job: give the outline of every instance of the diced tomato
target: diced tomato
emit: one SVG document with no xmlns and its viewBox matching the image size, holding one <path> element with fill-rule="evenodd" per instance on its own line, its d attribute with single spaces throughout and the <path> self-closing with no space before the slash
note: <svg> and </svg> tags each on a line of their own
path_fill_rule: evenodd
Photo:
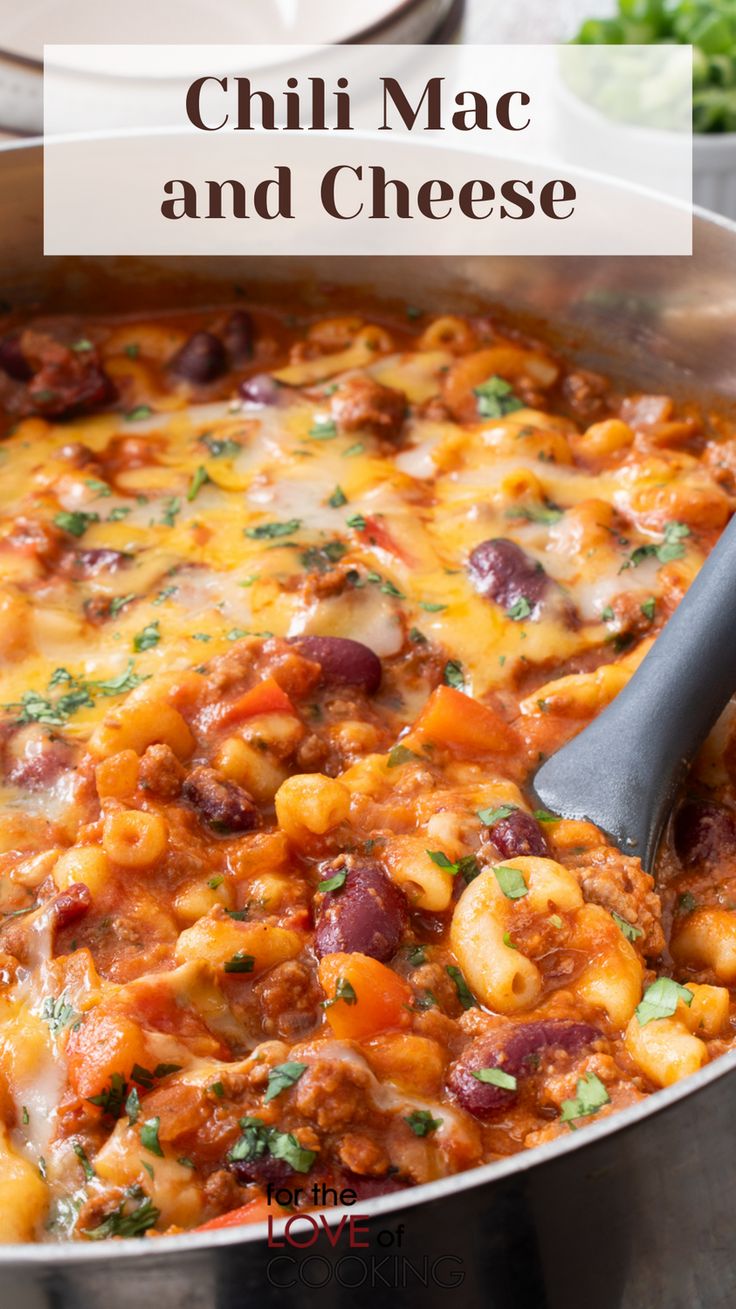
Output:
<svg viewBox="0 0 736 1309">
<path fill-rule="evenodd" d="M 127 1081 L 135 1064 L 146 1065 L 146 1046 L 143 1032 L 139 1025 L 126 1016 L 99 1008 L 89 1013 L 79 1027 L 71 1030 L 66 1049 L 69 1083 L 81 1098 L 88 1099 L 103 1092 L 109 1085 L 112 1077 L 117 1074 Z"/>
<path fill-rule="evenodd" d="M 435 689 L 409 734 L 401 743 L 411 748 L 413 743 L 432 742 L 472 753 L 512 753 L 520 749 L 520 740 L 513 728 L 492 709 L 457 690 L 443 685 Z"/>
<path fill-rule="evenodd" d="M 280 1218 L 287 1216 L 289 1211 L 274 1203 L 269 1203 L 265 1196 L 257 1196 L 246 1204 L 217 1217 L 197 1227 L 195 1231 L 204 1231 L 219 1230 L 259 1222 L 265 1222 L 270 1217 Z"/>
<path fill-rule="evenodd" d="M 388 967 L 371 957 L 358 952 L 348 953 L 336 953 L 324 956 L 319 965 L 319 979 L 329 1002 L 325 1012 L 329 1023 L 337 1038 L 360 1040 L 390 1029 L 406 1025 L 408 1021 L 408 1006 L 411 1001 L 411 991 L 407 984 Z"/>
<path fill-rule="evenodd" d="M 297 711 L 289 697 L 272 677 L 268 677 L 235 700 L 224 704 L 216 710 L 213 721 L 218 726 L 230 725 L 261 714 L 286 713 L 294 715 Z"/>
<path fill-rule="evenodd" d="M 384 550 L 394 555 L 410 566 L 414 562 L 412 558 L 396 541 L 389 531 L 378 518 L 369 515 L 365 520 L 365 527 L 360 529 L 360 535 Z"/>
</svg>

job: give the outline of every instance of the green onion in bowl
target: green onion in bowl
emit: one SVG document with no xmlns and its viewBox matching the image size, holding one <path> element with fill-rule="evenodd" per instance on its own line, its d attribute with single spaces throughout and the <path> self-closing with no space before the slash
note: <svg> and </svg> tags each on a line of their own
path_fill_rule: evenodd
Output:
<svg viewBox="0 0 736 1309">
<path fill-rule="evenodd" d="M 598 45 L 693 44 L 693 130 L 697 133 L 727 133 L 736 131 L 736 0 L 617 0 L 617 14 L 609 18 L 590 18 L 584 21 L 574 39 L 575 44 Z"/>
</svg>

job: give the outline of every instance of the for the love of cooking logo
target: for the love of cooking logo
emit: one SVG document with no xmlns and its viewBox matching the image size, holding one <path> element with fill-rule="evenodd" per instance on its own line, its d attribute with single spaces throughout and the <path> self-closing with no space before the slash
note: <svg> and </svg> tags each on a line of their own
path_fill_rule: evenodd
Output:
<svg viewBox="0 0 736 1309">
<path fill-rule="evenodd" d="M 403 1249 L 406 1228 L 403 1223 L 378 1227 L 367 1215 L 356 1213 L 330 1214 L 330 1209 L 351 1207 L 357 1203 L 357 1194 L 352 1188 L 336 1189 L 319 1183 L 309 1188 L 268 1187 L 268 1203 L 279 1212 L 268 1217 L 267 1246 L 277 1252 L 268 1262 L 265 1273 L 270 1284 L 284 1290 L 300 1287 L 319 1290 L 333 1283 L 348 1290 L 365 1286 L 378 1288 L 435 1287 L 454 1290 L 463 1284 L 465 1275 L 461 1259 L 454 1255 L 431 1255 L 409 1256 Z M 313 1204 L 315 1212 L 293 1212 L 284 1221 L 283 1212 L 300 1204 Z"/>
</svg>

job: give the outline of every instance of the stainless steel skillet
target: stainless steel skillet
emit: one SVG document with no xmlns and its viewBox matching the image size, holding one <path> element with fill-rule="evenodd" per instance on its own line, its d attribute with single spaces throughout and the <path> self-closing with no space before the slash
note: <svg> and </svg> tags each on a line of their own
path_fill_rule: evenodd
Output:
<svg viewBox="0 0 736 1309">
<path fill-rule="evenodd" d="M 493 1309 L 729 1309 L 736 1303 L 736 1054 L 731 1054 L 680 1084 L 623 1113 L 511 1160 L 356 1207 L 371 1221 L 371 1247 L 351 1250 L 343 1238 L 334 1249 L 324 1237 L 308 1249 L 270 1248 L 263 1227 L 118 1244 L 0 1248 L 1 1309 L 181 1309 L 271 1308 L 291 1298 L 307 1309 L 373 1309 L 377 1302 L 399 1305 L 486 1306 Z M 340 285 L 372 288 L 381 297 L 445 310 L 502 303 L 533 323 L 535 317 L 558 324 L 560 343 L 584 359 L 648 388 L 714 394 L 736 403 L 736 228 L 702 214 L 696 221 L 693 259 L 375 260 L 194 260 L 108 261 L 98 270 L 40 257 L 40 149 L 28 146 L 0 151 L 0 297 L 58 308 L 99 309 L 102 275 L 106 309 L 117 303 L 140 309 L 229 298 L 234 280 L 278 294 L 297 280 L 307 295 L 331 297 Z"/>
</svg>

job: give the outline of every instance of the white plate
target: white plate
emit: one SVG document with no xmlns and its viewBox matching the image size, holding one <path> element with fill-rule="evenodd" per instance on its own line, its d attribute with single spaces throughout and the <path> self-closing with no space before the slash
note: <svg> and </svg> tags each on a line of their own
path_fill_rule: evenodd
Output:
<svg viewBox="0 0 736 1309">
<path fill-rule="evenodd" d="M 436 0 L 329 0 L 219 0 L 169 0 L 169 5 L 151 4 L 149 0 L 126 0 L 123 22 L 118 7 L 95 0 L 32 0 L 15 8 L 12 17 L 4 17 L 0 42 L 5 51 L 31 59 L 42 60 L 44 44 L 79 44 L 73 56 L 66 56 L 61 64 L 70 71 L 103 74 L 117 70 L 104 68 L 96 55 L 86 55 L 80 43 L 175 43 L 182 47 L 177 74 L 186 75 L 198 69 L 198 44 L 203 42 L 264 44 L 326 44 L 373 37 L 412 14 L 437 10 Z M 135 74 L 148 78 L 158 75 L 154 65 L 147 66 L 143 51 Z"/>
</svg>

